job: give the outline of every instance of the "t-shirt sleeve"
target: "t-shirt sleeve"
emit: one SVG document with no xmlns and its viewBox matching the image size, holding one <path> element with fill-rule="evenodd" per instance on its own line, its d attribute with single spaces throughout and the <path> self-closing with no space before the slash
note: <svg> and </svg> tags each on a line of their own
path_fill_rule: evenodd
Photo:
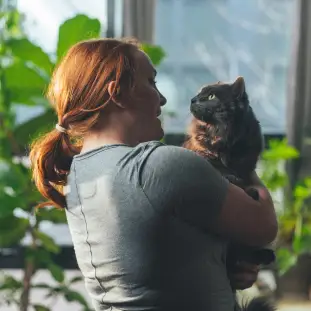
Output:
<svg viewBox="0 0 311 311">
<path fill-rule="evenodd" d="M 151 151 L 144 160 L 144 164 L 141 168 L 140 179 L 141 186 L 154 209 L 165 212 L 172 212 L 176 216 L 193 225 L 206 230 L 219 214 L 228 189 L 229 182 L 207 161 L 193 152 L 180 147 L 161 145 Z"/>
</svg>

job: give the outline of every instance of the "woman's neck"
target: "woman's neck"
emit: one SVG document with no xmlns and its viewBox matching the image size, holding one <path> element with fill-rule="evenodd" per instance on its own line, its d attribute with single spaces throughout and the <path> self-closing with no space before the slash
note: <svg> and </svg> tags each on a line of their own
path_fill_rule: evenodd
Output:
<svg viewBox="0 0 311 311">
<path fill-rule="evenodd" d="M 86 152 L 106 145 L 117 144 L 123 144 L 131 146 L 135 146 L 139 143 L 136 139 L 131 139 L 130 135 L 123 134 L 119 133 L 114 130 L 112 133 L 106 132 L 91 133 L 84 137 L 82 151 L 81 149 L 81 153 L 85 153 Z"/>
</svg>

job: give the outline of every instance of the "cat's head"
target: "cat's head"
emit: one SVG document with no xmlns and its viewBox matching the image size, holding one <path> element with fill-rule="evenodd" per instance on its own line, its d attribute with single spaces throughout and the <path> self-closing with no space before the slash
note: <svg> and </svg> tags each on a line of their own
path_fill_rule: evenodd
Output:
<svg viewBox="0 0 311 311">
<path fill-rule="evenodd" d="M 245 90 L 245 83 L 243 77 L 239 77 L 232 83 L 225 83 L 219 82 L 215 84 L 211 84 L 203 87 L 197 95 L 191 99 L 190 111 L 196 119 L 206 122 L 211 123 L 218 121 L 222 121 L 231 117 L 239 116 L 243 115 L 243 111 L 247 112 L 249 105 L 248 97 Z"/>
</svg>

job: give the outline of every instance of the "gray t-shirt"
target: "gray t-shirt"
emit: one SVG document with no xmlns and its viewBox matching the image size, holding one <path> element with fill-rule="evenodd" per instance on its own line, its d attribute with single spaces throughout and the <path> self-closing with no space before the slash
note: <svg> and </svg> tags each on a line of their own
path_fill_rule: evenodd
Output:
<svg viewBox="0 0 311 311">
<path fill-rule="evenodd" d="M 209 233 L 208 226 L 218 215 L 229 184 L 208 162 L 191 151 L 180 147 L 168 146 L 158 142 L 149 142 L 133 147 L 120 144 L 106 146 L 75 156 L 68 179 L 67 194 L 67 218 L 79 267 L 84 275 L 86 287 L 96 310 L 145 310 L 178 311 L 186 310 L 197 311 L 233 311 L 234 299 L 227 277 L 225 264 L 226 256 L 226 241 Z"/>
</svg>

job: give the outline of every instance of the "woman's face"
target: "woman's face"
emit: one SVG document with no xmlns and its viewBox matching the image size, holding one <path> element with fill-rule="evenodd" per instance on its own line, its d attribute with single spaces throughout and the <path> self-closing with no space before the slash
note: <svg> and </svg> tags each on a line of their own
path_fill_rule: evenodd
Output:
<svg viewBox="0 0 311 311">
<path fill-rule="evenodd" d="M 136 60 L 137 68 L 135 74 L 134 88 L 131 97 L 131 99 L 127 106 L 132 116 L 133 126 L 135 126 L 139 142 L 143 142 L 153 140 L 160 140 L 164 134 L 159 117 L 161 113 L 161 107 L 166 104 L 166 99 L 159 91 L 156 86 L 156 72 L 148 56 L 144 52 L 140 50 L 136 52 Z"/>
</svg>

